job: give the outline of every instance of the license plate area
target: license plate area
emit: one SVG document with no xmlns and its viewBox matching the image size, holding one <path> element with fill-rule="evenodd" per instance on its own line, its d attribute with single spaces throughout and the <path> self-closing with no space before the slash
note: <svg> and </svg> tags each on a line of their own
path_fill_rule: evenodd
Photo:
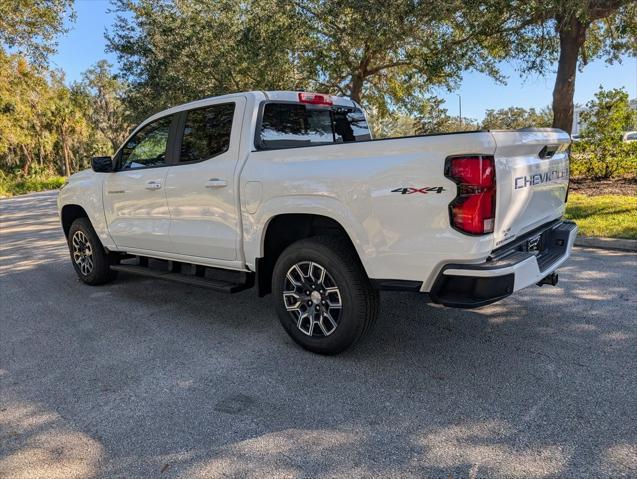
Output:
<svg viewBox="0 0 637 479">
<path fill-rule="evenodd" d="M 545 235 L 541 233 L 530 238 L 526 241 L 524 246 L 524 250 L 533 254 L 537 256 L 544 250 L 544 243 L 543 239 Z"/>
<path fill-rule="evenodd" d="M 548 267 L 556 260 L 565 254 L 571 234 L 572 230 L 576 228 L 574 223 L 566 221 L 555 220 L 529 235 L 493 251 L 489 258 L 489 261 L 501 260 L 516 252 L 522 252 L 526 253 L 530 252 L 536 256 L 540 271 L 544 271 Z M 539 243 L 536 242 L 539 235 Z"/>
</svg>

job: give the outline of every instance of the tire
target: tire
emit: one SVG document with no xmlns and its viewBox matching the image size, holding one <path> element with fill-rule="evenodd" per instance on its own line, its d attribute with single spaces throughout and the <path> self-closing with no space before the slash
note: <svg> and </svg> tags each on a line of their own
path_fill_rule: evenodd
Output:
<svg viewBox="0 0 637 479">
<path fill-rule="evenodd" d="M 98 285 L 106 283 L 116 278 L 118 272 L 110 270 L 111 259 L 104 249 L 88 218 L 84 217 L 75 220 L 70 227 L 68 238 L 68 243 L 72 264 L 80 280 L 86 284 L 91 285 Z"/>
<path fill-rule="evenodd" d="M 297 241 L 284 250 L 278 259 L 273 271 L 272 286 L 276 310 L 282 325 L 295 342 L 304 348 L 315 353 L 328 355 L 337 354 L 351 347 L 370 331 L 377 317 L 379 301 L 378 291 L 373 288 L 349 242 L 339 238 L 318 236 Z"/>
</svg>

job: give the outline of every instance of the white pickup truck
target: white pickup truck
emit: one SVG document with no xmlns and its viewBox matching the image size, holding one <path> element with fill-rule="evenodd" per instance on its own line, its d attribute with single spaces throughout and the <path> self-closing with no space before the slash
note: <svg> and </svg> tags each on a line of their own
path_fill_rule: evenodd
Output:
<svg viewBox="0 0 637 479">
<path fill-rule="evenodd" d="M 373 140 L 362 108 L 350 99 L 313 93 L 257 91 L 204 99 L 166 110 L 141 123 L 113 157 L 93 157 L 91 169 L 73 175 L 59 193 L 58 206 L 73 265 L 81 281 L 90 285 L 106 283 L 122 270 L 232 293 L 256 285 L 260 296 L 273 292 L 277 313 L 286 331 L 302 346 L 317 353 L 335 354 L 349 347 L 368 331 L 378 315 L 378 290 L 401 290 L 425 293 L 432 302 L 451 307 L 470 308 L 493 303 L 528 285 L 557 283 L 556 269 L 569 257 L 577 229 L 574 223 L 562 221 L 568 191 L 569 135 L 556 129 L 467 132 Z"/>
</svg>

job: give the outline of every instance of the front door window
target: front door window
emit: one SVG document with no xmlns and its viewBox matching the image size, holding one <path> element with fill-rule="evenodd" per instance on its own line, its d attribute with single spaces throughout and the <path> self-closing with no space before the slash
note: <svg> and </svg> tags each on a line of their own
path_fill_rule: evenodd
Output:
<svg viewBox="0 0 637 479">
<path fill-rule="evenodd" d="M 166 164 L 166 152 L 172 117 L 168 116 L 154 121 L 145 126 L 130 138 L 122 150 L 121 165 L 121 169 L 133 169 L 157 166 L 162 166 Z"/>
</svg>

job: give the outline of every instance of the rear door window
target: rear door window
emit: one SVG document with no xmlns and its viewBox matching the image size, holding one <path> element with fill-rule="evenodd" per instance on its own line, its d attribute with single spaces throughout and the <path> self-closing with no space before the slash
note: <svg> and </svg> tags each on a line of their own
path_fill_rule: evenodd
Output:
<svg viewBox="0 0 637 479">
<path fill-rule="evenodd" d="M 262 120 L 258 138 L 258 148 L 263 149 L 274 149 L 370 140 L 370 136 L 368 127 L 363 113 L 359 108 L 338 106 L 330 107 L 320 107 L 295 103 L 267 103 L 264 107 Z"/>
<path fill-rule="evenodd" d="M 235 103 L 225 103 L 192 110 L 187 112 L 181 145 L 179 163 L 202 161 L 228 151 L 230 144 L 230 138 L 235 107 Z"/>
</svg>

